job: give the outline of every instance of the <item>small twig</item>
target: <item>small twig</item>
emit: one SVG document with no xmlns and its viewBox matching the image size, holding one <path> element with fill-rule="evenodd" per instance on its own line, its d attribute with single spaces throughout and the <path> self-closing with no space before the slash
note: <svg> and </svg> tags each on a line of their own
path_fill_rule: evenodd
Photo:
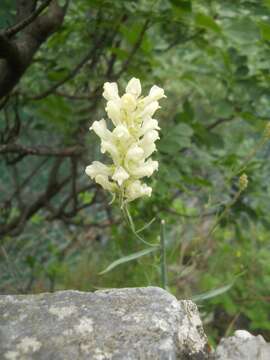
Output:
<svg viewBox="0 0 270 360">
<path fill-rule="evenodd" d="M 218 119 L 209 125 L 207 126 L 206 127 L 207 130 L 211 130 L 215 128 L 217 126 L 224 123 L 229 122 L 237 118 L 231 117 L 227 118 L 222 118 Z"/>
<path fill-rule="evenodd" d="M 32 100 L 40 100 L 52 94 L 58 88 L 75 77 L 79 72 L 81 69 L 88 61 L 91 57 L 93 53 L 94 49 L 92 47 L 91 49 L 74 68 L 68 75 L 58 82 L 50 87 L 48 89 L 41 93 L 37 95 L 33 96 L 28 99 Z"/>
</svg>

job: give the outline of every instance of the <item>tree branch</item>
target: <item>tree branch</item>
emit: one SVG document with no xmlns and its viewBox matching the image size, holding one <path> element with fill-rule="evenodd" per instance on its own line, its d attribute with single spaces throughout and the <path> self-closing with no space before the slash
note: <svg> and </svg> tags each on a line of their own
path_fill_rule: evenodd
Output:
<svg viewBox="0 0 270 360">
<path fill-rule="evenodd" d="M 116 75 L 117 78 L 126 70 L 133 58 L 138 49 L 139 49 L 146 31 L 151 20 L 147 19 L 144 24 L 142 29 L 139 35 L 137 40 L 134 45 L 128 57 L 124 63 L 123 63 L 122 67 L 118 73 Z"/>
<path fill-rule="evenodd" d="M 44 9 L 48 7 L 48 6 L 52 0 L 44 0 L 44 2 L 29 16 L 20 22 L 9 28 L 4 31 L 4 35 L 8 37 L 11 37 L 18 33 L 20 31 L 27 27 L 30 24 L 41 14 Z"/>
<path fill-rule="evenodd" d="M 57 170 L 56 168 L 57 164 L 53 166 L 50 176 L 50 178 L 48 185 L 45 191 L 33 202 L 18 216 L 9 223 L 5 225 L 0 228 L 0 237 L 8 234 L 12 236 L 16 236 L 22 231 L 25 225 L 27 220 L 31 218 L 34 214 L 47 204 L 65 185 L 67 185 L 70 180 L 70 176 L 65 177 L 61 182 L 57 182 L 56 178 L 53 176 L 51 176 Z"/>
<path fill-rule="evenodd" d="M 6 36 L 0 33 L 0 58 L 5 59 L 13 66 L 17 66 L 20 65 L 19 58 L 19 52 L 15 42 L 13 42 L 6 37 Z"/>
<path fill-rule="evenodd" d="M 20 36 L 12 41 L 2 34 L 0 36 L 0 99 L 9 94 L 9 93 L 19 81 L 21 77 L 29 66 L 31 65 L 33 57 L 36 52 L 49 36 L 59 28 L 63 21 L 66 9 L 59 6 L 56 0 L 51 0 L 46 14 L 35 18 L 25 29 Z M 34 2 L 20 1 L 18 7 L 21 7 L 20 13 L 24 14 L 28 14 L 33 7 Z"/>
<path fill-rule="evenodd" d="M 93 50 L 91 47 L 91 49 L 83 58 L 74 68 L 68 75 L 58 82 L 50 87 L 48 89 L 41 93 L 35 96 L 29 98 L 32 100 L 40 100 L 48 96 L 53 93 L 56 89 L 76 76 L 84 65 L 86 64 L 88 60 L 92 57 Z"/>
<path fill-rule="evenodd" d="M 218 119 L 211 124 L 206 127 L 208 129 L 206 130 L 211 130 L 215 128 L 217 126 L 226 122 L 229 122 L 233 120 L 234 118 L 235 117 L 230 117 L 228 118 L 222 118 Z"/>
<path fill-rule="evenodd" d="M 29 147 L 22 145 L 13 143 L 11 144 L 0 145 L 0 154 L 14 153 L 17 154 L 25 156 L 29 155 L 44 156 L 69 157 L 72 157 L 81 154 L 83 148 L 79 146 L 75 146 L 61 149 L 55 149 L 48 147 Z"/>
</svg>

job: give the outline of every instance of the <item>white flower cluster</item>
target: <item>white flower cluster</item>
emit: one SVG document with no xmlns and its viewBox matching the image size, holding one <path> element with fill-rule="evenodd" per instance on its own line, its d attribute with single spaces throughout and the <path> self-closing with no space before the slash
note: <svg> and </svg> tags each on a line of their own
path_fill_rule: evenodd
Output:
<svg viewBox="0 0 270 360">
<path fill-rule="evenodd" d="M 105 189 L 113 193 L 120 194 L 122 200 L 130 202 L 137 198 L 144 196 L 151 196 L 152 188 L 141 182 L 140 178 L 149 177 L 158 169 L 158 162 L 149 158 L 152 153 L 156 150 L 155 142 L 159 137 L 158 130 L 160 130 L 157 120 L 152 118 L 156 110 L 160 108 L 158 101 L 165 96 L 162 88 L 154 85 L 150 90 L 149 95 L 145 97 L 141 97 L 141 84 L 139 79 L 133 78 L 127 83 L 126 92 L 122 97 L 119 96 L 117 83 L 105 83 L 104 88 L 103 97 L 108 101 L 105 109 L 114 126 L 113 132 L 109 130 L 104 119 L 94 122 L 90 129 L 94 131 L 101 139 L 101 152 L 109 154 L 113 161 L 113 165 L 106 165 L 95 160 L 91 165 L 87 166 L 85 171 L 88 176 L 93 179 Z"/>
</svg>

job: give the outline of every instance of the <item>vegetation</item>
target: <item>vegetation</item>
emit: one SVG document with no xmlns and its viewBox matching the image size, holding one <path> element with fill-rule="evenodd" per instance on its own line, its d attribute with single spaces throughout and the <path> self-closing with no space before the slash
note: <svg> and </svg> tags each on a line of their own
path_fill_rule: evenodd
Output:
<svg viewBox="0 0 270 360">
<path fill-rule="evenodd" d="M 149 243 L 156 243 L 160 232 L 160 219 L 165 220 L 165 237 L 168 267 L 167 272 L 169 290 L 179 298 L 194 298 L 199 305 L 206 329 L 213 342 L 239 328 L 262 334 L 270 341 L 270 251 L 269 234 L 270 230 L 269 139 L 270 95 L 270 0 L 242 0 L 156 0 L 78 0 L 73 2 L 56 0 L 2 1 L 0 11 L 0 216 L 0 292 L 28 293 L 73 288 L 81 290 L 93 290 L 97 288 L 160 285 L 159 254 L 154 252 L 119 266 L 104 275 L 98 274 L 115 260 L 145 249 L 126 225 L 117 204 L 109 205 L 111 197 L 85 175 L 84 170 L 93 160 L 102 160 L 97 137 L 87 130 L 93 122 L 105 116 L 102 89 L 104 82 L 117 81 L 122 90 L 131 77 L 139 78 L 146 90 L 154 84 L 164 87 L 167 97 L 158 113 L 161 130 L 155 157 L 159 162 L 159 169 L 149 183 L 153 189 L 151 198 L 143 198 L 131 203 L 130 212 L 138 229 L 155 217 L 155 221 L 141 233 Z M 250 180 L 247 189 L 238 194 L 240 177 L 244 171 Z"/>
</svg>

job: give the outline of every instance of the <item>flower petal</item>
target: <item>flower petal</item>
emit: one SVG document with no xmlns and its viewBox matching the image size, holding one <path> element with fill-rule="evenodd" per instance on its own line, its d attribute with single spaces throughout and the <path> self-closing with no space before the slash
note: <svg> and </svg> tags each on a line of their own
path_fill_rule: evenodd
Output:
<svg viewBox="0 0 270 360">
<path fill-rule="evenodd" d="M 140 135 L 144 135 L 146 133 L 151 130 L 160 130 L 160 127 L 158 125 L 158 121 L 155 119 L 149 118 L 145 118 L 142 124 L 140 131 Z"/>
<path fill-rule="evenodd" d="M 109 101 L 111 100 L 115 100 L 119 99 L 118 91 L 118 87 L 117 83 L 113 82 L 112 83 L 106 82 L 103 87 L 104 90 L 102 95 L 103 95 L 104 98 Z"/>
<path fill-rule="evenodd" d="M 142 164 L 130 170 L 131 175 L 137 178 L 141 178 L 146 176 L 149 177 L 153 174 L 153 172 L 157 170 L 158 168 L 158 162 L 150 159 L 149 160 Z"/>
<path fill-rule="evenodd" d="M 160 107 L 157 101 L 152 101 L 154 102 L 151 102 L 145 107 L 141 113 L 141 116 L 143 120 L 146 118 L 152 117 L 153 115 Z"/>
<path fill-rule="evenodd" d="M 115 171 L 112 177 L 113 180 L 117 182 L 119 186 L 121 186 L 123 182 L 129 178 L 129 175 L 126 170 L 122 167 L 118 167 Z"/>
<path fill-rule="evenodd" d="M 164 89 L 161 88 L 155 85 L 150 89 L 149 96 L 152 100 L 152 101 L 156 101 L 161 99 L 162 98 L 166 97 L 164 93 Z"/>
<path fill-rule="evenodd" d="M 91 165 L 87 166 L 85 170 L 86 174 L 92 179 L 94 179 L 99 174 L 107 176 L 111 176 L 113 172 L 111 167 L 104 164 L 98 161 L 94 161 Z"/>
<path fill-rule="evenodd" d="M 120 124 L 116 126 L 112 133 L 118 140 L 123 140 L 127 141 L 130 137 L 130 135 L 127 126 L 123 124 Z"/>
<path fill-rule="evenodd" d="M 110 100 L 110 102 L 109 100 L 105 109 L 108 115 L 108 116 L 112 121 L 115 126 L 116 126 L 121 123 L 121 106 L 120 101 Z"/>
<path fill-rule="evenodd" d="M 132 78 L 128 83 L 126 87 L 126 93 L 131 94 L 136 98 L 138 98 L 140 96 L 141 92 L 141 85 L 140 80 L 136 78 Z"/>
<path fill-rule="evenodd" d="M 126 161 L 139 161 L 143 159 L 144 155 L 144 150 L 140 147 L 137 145 L 133 145 L 133 146 L 129 148 L 126 154 Z"/>
<path fill-rule="evenodd" d="M 112 138 L 112 134 L 111 133 L 108 129 L 106 123 L 104 119 L 99 120 L 101 121 L 95 121 L 89 129 L 89 130 L 93 130 L 102 140 L 106 140 L 107 141 L 111 139 Z"/>
<path fill-rule="evenodd" d="M 139 180 L 135 180 L 135 181 L 131 183 L 127 186 L 126 192 L 125 196 L 126 194 L 127 199 L 129 202 L 134 200 L 140 197 L 144 196 L 148 196 L 150 197 L 152 192 L 152 188 L 147 186 L 146 184 L 142 184 Z"/>
<path fill-rule="evenodd" d="M 102 141 L 101 144 L 101 153 L 109 153 L 115 165 L 119 165 L 121 158 L 119 151 L 119 150 L 115 144 L 110 141 Z"/>
<path fill-rule="evenodd" d="M 114 183 L 109 181 L 108 178 L 108 176 L 102 175 L 97 175 L 95 179 L 96 183 L 97 183 L 102 186 L 105 190 L 107 190 L 111 192 L 114 192 L 116 190 L 115 185 Z"/>
</svg>

